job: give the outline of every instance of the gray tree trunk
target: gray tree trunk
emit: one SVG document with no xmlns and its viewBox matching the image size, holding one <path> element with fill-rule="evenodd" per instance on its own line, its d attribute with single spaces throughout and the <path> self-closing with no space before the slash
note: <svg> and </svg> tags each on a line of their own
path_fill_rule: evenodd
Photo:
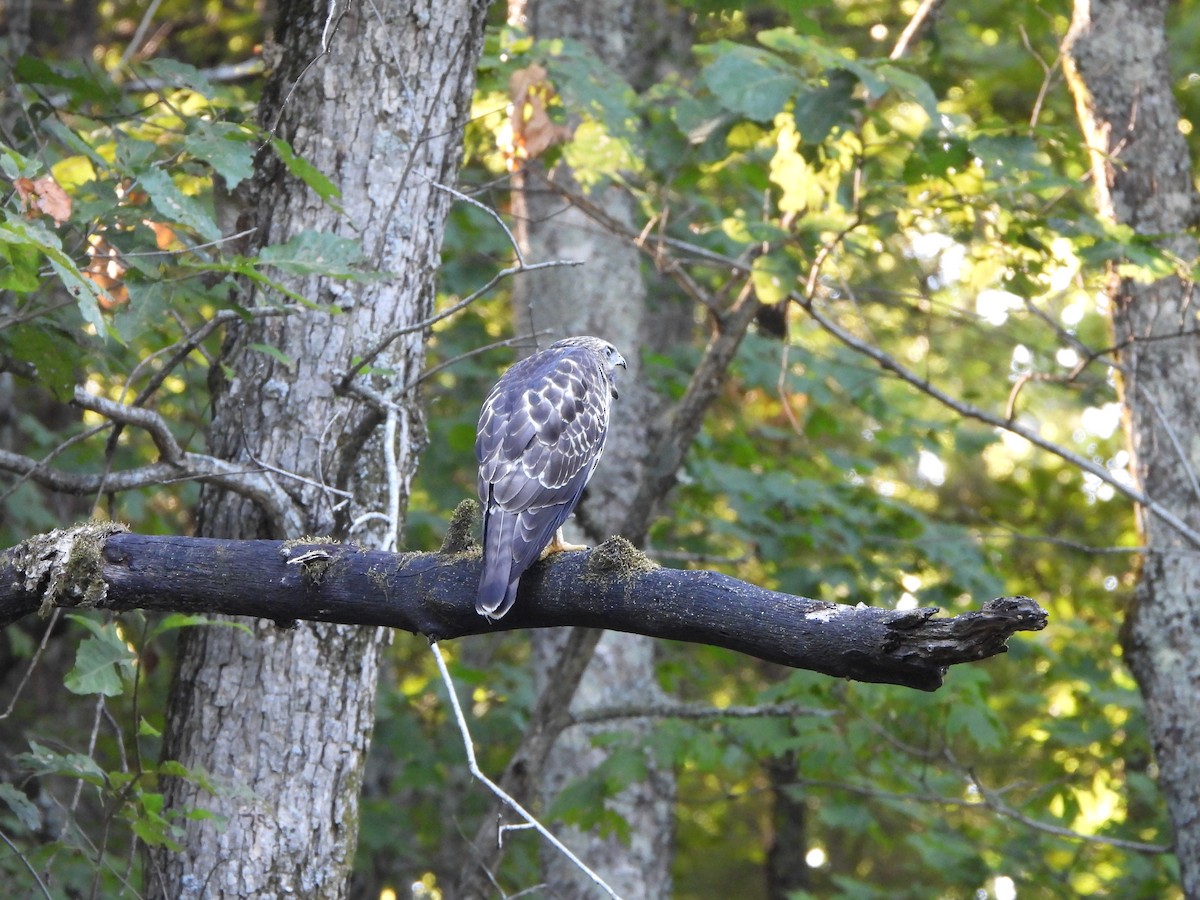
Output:
<svg viewBox="0 0 1200 900">
<path fill-rule="evenodd" d="M 1097 201 L 1102 214 L 1143 234 L 1170 234 L 1163 244 L 1191 267 L 1197 260 L 1197 241 L 1184 233 L 1196 223 L 1197 200 L 1188 148 L 1178 128 L 1179 112 L 1172 90 L 1165 27 L 1167 0 L 1077 0 L 1065 68 L 1092 157 Z M 1200 549 L 1152 511 L 1138 508 L 1138 521 L 1147 550 L 1133 605 L 1125 621 L 1124 648 L 1143 694 L 1160 773 L 1159 781 L 1168 802 L 1185 895 L 1200 898 L 1200 657 Z M 1171 276 L 1145 285 L 1112 273 L 1109 284 L 1115 345 L 1119 347 L 1120 383 L 1135 478 L 1146 495 L 1196 530 L 1200 525 L 1200 390 L 1200 343 L 1197 339 L 1195 287 Z"/>
<path fill-rule="evenodd" d="M 287 286 L 315 302 L 341 308 L 342 316 L 315 310 L 284 319 L 257 320 L 231 329 L 213 376 L 212 452 L 252 467 L 265 463 L 309 480 L 278 477 L 297 503 L 305 530 L 379 544 L 386 529 L 375 518 L 367 528 L 349 528 L 359 515 L 389 508 L 377 414 L 334 391 L 338 376 L 391 330 L 428 318 L 449 197 L 429 183 L 454 181 L 482 37 L 486 0 L 332 5 L 323 0 L 281 2 L 276 39 L 279 61 L 266 86 L 259 117 L 342 188 L 340 214 L 287 172 L 272 152 L 260 155 L 249 212 L 260 242 L 278 243 L 311 228 L 360 239 L 370 268 L 395 274 L 380 282 L 348 283 L 317 277 L 288 277 Z M 231 628 L 190 628 L 183 642 L 170 700 L 163 757 L 206 772 L 223 788 L 215 796 L 178 777 L 166 785 L 166 807 L 175 817 L 203 808 L 219 819 L 181 819 L 181 851 L 155 850 L 146 891 L 153 897 L 344 897 L 357 836 L 358 794 L 373 721 L 377 667 L 388 633 L 380 629 L 255 621 L 252 636 Z M 395 431 L 397 508 L 390 512 L 401 520 L 422 442 L 422 419 L 414 397 L 397 390 L 421 371 L 425 336 L 418 330 L 395 341 L 374 363 L 395 369 L 394 378 L 375 382 L 400 405 Z M 245 499 L 208 489 L 201 500 L 200 534 L 234 538 L 289 537 Z M 341 510 L 326 484 L 351 492 L 353 500 Z M 253 345 L 274 347 L 290 358 L 290 365 Z"/>
<path fill-rule="evenodd" d="M 520 277 L 513 291 L 517 328 L 552 328 L 558 336 L 593 333 L 611 340 L 625 355 L 630 367 L 621 375 L 620 396 L 614 407 L 605 454 L 576 517 L 577 538 L 593 544 L 621 531 L 645 471 L 645 449 L 653 444 L 652 428 L 660 421 L 665 402 L 642 377 L 640 358 L 644 351 L 663 351 L 691 337 L 692 317 L 687 305 L 649 297 L 638 250 L 627 237 L 612 234 L 547 184 L 547 178 L 569 196 L 582 193 L 569 168 L 561 162 L 550 174 L 536 161 L 517 179 L 513 202 L 518 239 L 528 260 L 569 259 L 585 261 L 584 267 L 547 269 Z M 618 836 L 569 832 L 561 837 L 625 899 L 669 897 L 673 856 L 674 773 L 651 764 L 647 778 L 621 792 L 610 804 L 631 825 L 629 845 Z M 650 70 L 656 57 L 646 50 L 668 38 L 672 32 L 647 26 L 666 20 L 660 2 L 634 6 L 612 0 L 582 4 L 565 0 L 511 0 L 510 20 L 522 18 L 538 38 L 568 37 L 586 43 L 601 59 L 633 83 Z M 653 640 L 608 631 L 599 642 L 572 705 L 573 712 L 607 704 L 638 705 L 658 702 Z M 560 735 L 540 775 L 541 794 L 548 802 L 568 783 L 585 775 L 605 759 L 606 752 L 591 745 L 594 728 L 572 727 Z M 555 898 L 591 898 L 597 890 L 566 859 L 549 849 L 543 855 L 544 878 Z M 623 188 L 607 187 L 586 198 L 612 220 L 637 230 L 635 205 Z M 552 674 L 566 635 L 560 632 L 538 631 L 532 635 L 535 665 L 542 687 Z M 644 734 L 649 726 L 621 724 L 623 730 Z"/>
</svg>

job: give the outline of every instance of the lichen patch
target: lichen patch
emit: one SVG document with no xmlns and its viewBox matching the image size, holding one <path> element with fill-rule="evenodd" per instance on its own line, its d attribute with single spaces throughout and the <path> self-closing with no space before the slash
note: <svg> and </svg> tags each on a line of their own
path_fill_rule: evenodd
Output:
<svg viewBox="0 0 1200 900">
<path fill-rule="evenodd" d="M 12 558 L 16 568 L 24 574 L 23 588 L 28 591 L 41 593 L 40 616 L 45 617 L 57 606 L 97 607 L 102 604 L 107 595 L 107 585 L 103 578 L 103 547 L 110 535 L 129 531 L 127 527 L 118 523 L 93 521 L 65 529 L 57 529 L 22 542 L 14 551 Z"/>
<path fill-rule="evenodd" d="M 635 547 L 625 538 L 615 535 L 590 551 L 586 566 L 586 575 L 598 577 L 626 579 L 635 575 L 653 571 L 660 566 Z"/>
</svg>

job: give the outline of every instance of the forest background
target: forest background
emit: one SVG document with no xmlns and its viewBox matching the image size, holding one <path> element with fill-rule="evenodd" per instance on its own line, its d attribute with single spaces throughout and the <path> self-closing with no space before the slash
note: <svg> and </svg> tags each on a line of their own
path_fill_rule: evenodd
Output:
<svg viewBox="0 0 1200 900">
<path fill-rule="evenodd" d="M 624 897 L 1165 897 L 1200 891 L 1200 776 L 1186 760 L 1200 710 L 1195 596 L 1200 505 L 1193 182 L 1200 16 L 1196 3 L 854 2 L 551 4 L 87 3 L 43 2 L 6 5 L 0 263 L 0 547 L 93 516 L 149 534 L 291 538 L 328 533 L 374 546 L 436 551 L 458 501 L 474 494 L 473 444 L 479 403 L 503 366 L 556 331 L 603 330 L 634 363 L 610 450 L 578 517 L 591 542 L 620 531 L 663 565 L 721 570 L 767 588 L 828 601 L 965 613 L 1000 595 L 1030 594 L 1051 614 L 1045 631 L 1013 637 L 1007 656 L 952 668 L 938 692 L 836 680 L 711 647 L 609 638 L 569 650 L 593 661 L 558 742 L 514 788 Z M 530 832 L 509 833 L 496 853 L 492 800 L 471 776 L 427 640 L 369 629 L 208 622 L 192 615 L 53 613 L 0 631 L 0 871 L 35 896 L 311 896 L 505 896 L 541 884 L 549 897 L 594 893 Z M 499 776 L 542 724 L 562 638 L 514 631 L 445 644 L 485 772 Z M 261 728 L 266 752 L 204 754 Z M 260 401 L 277 407 L 254 425 L 229 426 L 231 411 Z M 247 664 L 236 691 L 205 674 Z M 276 795 L 271 777 L 322 795 Z M 352 67 L 359 55 L 380 68 L 377 82 Z M 307 382 L 324 384 L 312 404 L 295 400 Z"/>
</svg>

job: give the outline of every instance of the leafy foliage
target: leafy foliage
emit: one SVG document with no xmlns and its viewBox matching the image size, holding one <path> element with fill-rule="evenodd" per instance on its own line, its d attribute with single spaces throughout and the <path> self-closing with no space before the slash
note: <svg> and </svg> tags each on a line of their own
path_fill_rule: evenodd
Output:
<svg viewBox="0 0 1200 900">
<path fill-rule="evenodd" d="M 627 189 L 702 290 L 722 298 L 747 279 L 778 320 L 751 333 L 651 535 L 651 553 L 725 571 L 779 590 L 837 601 L 970 608 L 999 593 L 1031 593 L 1051 611 L 1052 627 L 994 662 L 954 670 L 943 690 L 928 697 L 881 686 L 834 683 L 703 647 L 662 647 L 659 685 L 685 702 L 799 708 L 806 714 L 659 721 L 640 743 L 616 726 L 596 739 L 611 751 L 607 763 L 547 806 L 549 818 L 628 835 L 607 798 L 657 760 L 679 774 L 675 873 L 678 897 L 755 896 L 782 800 L 802 804 L 813 897 L 967 896 L 1013 882 L 1021 895 L 1170 896 L 1175 875 L 1169 854 L 1135 852 L 1104 840 L 1169 843 L 1138 694 L 1121 661 L 1115 622 L 1134 580 L 1132 512 L 1107 483 L 944 406 L 838 340 L 799 301 L 963 403 L 1025 424 L 1125 479 L 1100 282 L 1106 264 L 1151 280 L 1180 267 L 1147 236 L 1099 222 L 1088 209 L 1085 156 L 1067 99 L 1049 66 L 1067 24 L 1061 3 L 949 4 L 933 33 L 899 61 L 887 58 L 904 3 L 756 3 L 753 10 L 697 0 L 693 57 L 638 94 L 581 45 L 494 29 L 483 61 L 464 177 L 493 208 L 504 209 L 508 78 L 534 65 L 545 67 L 550 120 L 575 132 L 545 157 L 570 163 L 586 190 Z M 21 452 L 81 471 L 153 459 L 150 442 L 126 434 L 104 458 L 63 438 L 95 423 L 55 417 L 75 384 L 86 380 L 114 396 L 146 385 L 153 363 L 218 311 L 240 308 L 237 277 L 272 289 L 279 304 L 313 302 L 276 284 L 273 272 L 365 278 L 354 242 L 308 233 L 278 247 L 253 248 L 224 214 L 232 194 L 246 189 L 256 153 L 270 153 L 336 210 L 338 186 L 249 119 L 253 93 L 200 72 L 247 34 L 250 4 L 227 4 L 214 26 L 221 40 L 176 32 L 166 54 L 121 71 L 26 55 L 11 70 L 22 118 L 7 121 L 0 167 L 13 188 L 0 212 L 0 362 L 8 372 L 34 371 L 37 389 L 14 406 Z M 117 893 L 136 846 L 173 840 L 157 780 L 205 775 L 155 765 L 173 632 L 198 621 L 81 618 L 67 626 L 55 684 L 83 697 L 41 693 L 15 711 L 0 791 L 0 826 L 57 891 Z M 398 639 L 376 734 L 378 780 L 366 785 L 358 863 L 362 889 L 451 879 L 486 799 L 470 786 L 423 646 Z M 508 321 L 504 290 L 434 327 L 426 391 L 430 448 L 410 505 L 408 546 L 436 547 L 448 510 L 474 490 L 470 459 L 478 401 L 511 351 L 474 352 L 529 324 Z M 485 770 L 499 772 L 521 735 L 534 697 L 523 642 L 495 638 L 456 647 L 455 676 L 471 693 L 474 732 Z M 484 212 L 460 204 L 446 239 L 440 303 L 445 309 L 484 283 L 512 256 L 507 239 Z M 200 440 L 208 337 L 153 395 L 182 442 Z M 87 512 L 15 480 L 3 485 L 5 544 Z M 150 532 L 186 529 L 194 487 L 108 498 L 106 511 Z M 681 395 L 699 348 L 642 363 L 667 395 Z M 42 636 L 8 628 L 4 685 L 14 685 Z M 516 836 L 502 875 L 524 885 L 536 881 L 536 846 Z M 1200 32 L 1194 3 L 1175 7 L 1181 60 Z M 0 869 L 23 885 L 29 873 L 10 855 Z M 66 219 L 49 194 L 52 183 L 70 200 Z M 1180 95 L 1190 123 L 1197 97 L 1190 85 Z M 73 712 L 49 724 L 42 714 L 71 702 Z"/>
</svg>

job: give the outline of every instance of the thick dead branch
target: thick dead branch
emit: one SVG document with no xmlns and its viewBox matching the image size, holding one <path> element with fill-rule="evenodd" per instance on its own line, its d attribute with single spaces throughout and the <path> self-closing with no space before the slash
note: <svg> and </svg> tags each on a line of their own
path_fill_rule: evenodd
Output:
<svg viewBox="0 0 1200 900">
<path fill-rule="evenodd" d="M 392 554 L 319 541 L 238 541 L 115 533 L 112 525 L 89 524 L 34 537 L 0 555 L 0 625 L 54 606 L 220 613 L 292 621 L 300 619 L 393 627 L 440 640 L 493 631 L 576 625 L 721 646 L 781 664 L 868 682 L 893 683 L 929 691 L 941 686 L 947 667 L 1003 653 L 1013 632 L 1042 629 L 1047 614 L 1029 597 L 1007 597 L 986 602 L 981 610 L 939 619 L 936 608 L 901 610 L 833 604 L 767 590 L 715 572 L 662 569 L 618 537 L 588 551 L 560 553 L 525 575 L 514 611 L 493 624 L 473 611 L 480 564 L 476 547 L 449 546 L 437 553 Z"/>
</svg>

